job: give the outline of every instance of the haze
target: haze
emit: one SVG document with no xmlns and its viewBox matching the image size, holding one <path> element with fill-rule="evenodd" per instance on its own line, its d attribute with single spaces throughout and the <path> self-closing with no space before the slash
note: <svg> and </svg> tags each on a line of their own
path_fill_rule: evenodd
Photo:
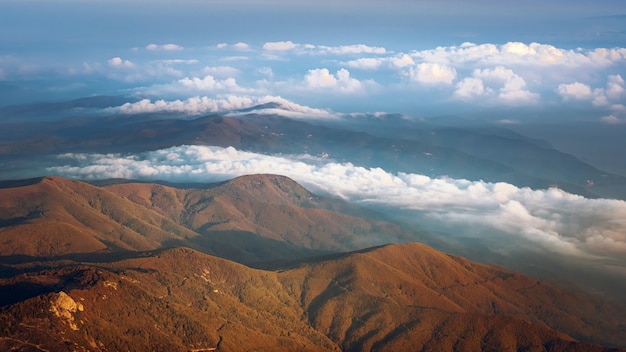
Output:
<svg viewBox="0 0 626 352">
<path fill-rule="evenodd" d="M 251 113 L 281 115 L 297 120 L 393 137 L 407 123 L 478 129 L 503 128 L 546 143 L 616 177 L 626 176 L 626 47 L 626 7 L 622 1 L 532 1 L 515 4 L 492 1 L 429 1 L 353 2 L 219 1 L 8 1 L 0 3 L 0 129 L 28 134 L 29 128 L 71 119 L 88 119 L 92 125 L 107 127 L 113 117 L 131 121 L 170 118 L 189 120 L 216 113 L 241 117 Z M 334 155 L 310 154 L 306 151 L 281 155 L 226 146 L 200 146 L 187 143 L 150 150 L 76 150 L 46 153 L 16 162 L 13 152 L 6 152 L 0 162 L 0 179 L 51 174 L 86 180 L 118 178 L 180 182 L 212 182 L 252 173 L 276 173 L 289 176 L 315 192 L 335 196 L 413 219 L 411 224 L 444 236 L 431 244 L 479 259 L 485 251 L 492 255 L 485 260 L 527 270 L 530 264 L 521 261 L 531 253 L 544 271 L 552 259 L 558 262 L 551 276 L 569 278 L 583 268 L 608 277 L 605 283 L 626 278 L 626 183 L 577 192 L 494 180 L 449 177 L 449 170 L 437 170 L 428 175 L 334 159 Z M 93 96 L 113 96 L 115 104 L 34 107 Z M 0 133 L 4 143 L 18 137 L 14 132 Z M 588 283 L 592 274 L 579 282 Z"/>
</svg>

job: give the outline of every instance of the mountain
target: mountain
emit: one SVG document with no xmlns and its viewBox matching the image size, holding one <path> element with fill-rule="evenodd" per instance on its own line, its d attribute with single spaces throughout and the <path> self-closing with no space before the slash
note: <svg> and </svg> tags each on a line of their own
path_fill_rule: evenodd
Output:
<svg viewBox="0 0 626 352">
<path fill-rule="evenodd" d="M 155 184 L 127 183 L 99 187 L 82 182 L 55 177 L 45 177 L 22 181 L 0 181 L 0 255 L 15 256 L 47 257 L 81 253 L 113 253 L 129 251 L 142 251 L 177 246 L 187 246 L 249 264 L 267 261 L 282 260 L 362 248 L 383 243 L 415 240 L 420 236 L 416 232 L 384 221 L 381 215 L 339 200 L 316 196 L 286 177 L 271 175 L 253 175 L 239 178 L 205 189 L 179 189 Z"/>
<path fill-rule="evenodd" d="M 378 351 L 427 350 L 491 351 L 514 350 L 537 351 L 602 351 L 617 350 L 589 343 L 593 341 L 615 345 L 624 342 L 623 312 L 608 304 L 599 305 L 588 296 L 564 291 L 557 287 L 495 267 L 481 265 L 441 253 L 420 244 L 386 246 L 347 254 L 277 271 L 258 270 L 189 249 L 181 248 L 139 253 L 136 258 L 94 263 L 49 263 L 46 269 L 31 268 L 27 273 L 0 280 L 3 307 L 0 311 L 0 349 L 25 351 L 31 349 L 63 351 L 163 350 L 176 351 L 242 350 L 268 349 L 279 351 Z"/>
<path fill-rule="evenodd" d="M 227 147 L 232 146 L 240 150 L 271 154 L 294 154 L 327 155 L 334 160 L 367 167 L 380 167 L 388 171 L 417 173 L 435 177 L 446 176 L 473 180 L 502 181 L 524 187 L 545 188 L 556 185 L 567 191 L 589 197 L 600 195 L 622 198 L 626 196 L 626 178 L 600 170 L 571 155 L 558 151 L 545 142 L 530 139 L 507 129 L 477 126 L 452 128 L 421 121 L 412 121 L 393 115 L 375 118 L 332 120 L 298 120 L 274 115 L 260 114 L 252 112 L 248 114 L 235 116 L 212 115 L 188 118 L 164 114 L 112 115 L 97 119 L 73 115 L 64 120 L 26 125 L 6 122 L 0 132 L 0 163 L 4 164 L 6 172 L 27 168 L 25 164 L 39 161 L 54 162 L 49 156 L 78 150 L 97 153 L 117 152 L 134 153 L 187 144 Z M 283 108 L 276 104 L 268 103 L 263 108 Z"/>
<path fill-rule="evenodd" d="M 496 267 L 478 264 L 459 257 L 444 254 L 422 244 L 387 245 L 373 250 L 350 254 L 340 259 L 307 265 L 282 274 L 283 285 L 294 288 L 294 295 L 301 297 L 313 326 L 337 341 L 343 341 L 342 347 L 346 350 L 369 350 L 384 346 L 389 350 L 517 350 L 545 344 L 545 340 L 540 343 L 537 336 L 547 333 L 537 328 L 548 326 L 586 341 L 620 344 L 626 333 L 623 319 L 610 308 L 592 300 L 582 294 L 576 294 L 540 281 Z"/>
<path fill-rule="evenodd" d="M 603 297 L 446 254 L 418 243 L 388 245 L 383 243 L 415 241 L 419 233 L 384 221 L 380 214 L 341 201 L 314 195 L 289 178 L 273 175 L 250 175 L 197 189 L 117 180 L 92 184 L 55 177 L 0 181 L 0 350 L 165 350 L 180 351 L 273 349 L 289 351 L 452 350 L 606 351 L 606 346 L 626 347 L 626 306 Z"/>
<path fill-rule="evenodd" d="M 42 177 L 23 182 L 21 186 L 7 188 L 12 182 L 4 182 L 0 188 L 0 239 L 0 254 L 5 256 L 12 255 L 24 255 L 36 257 L 58 256 L 68 254 L 119 251 L 129 250 L 133 251 L 153 249 L 161 247 L 162 243 L 169 240 L 184 240 L 197 236 L 196 233 L 157 214 L 111 193 L 85 183 L 54 177 Z"/>
</svg>

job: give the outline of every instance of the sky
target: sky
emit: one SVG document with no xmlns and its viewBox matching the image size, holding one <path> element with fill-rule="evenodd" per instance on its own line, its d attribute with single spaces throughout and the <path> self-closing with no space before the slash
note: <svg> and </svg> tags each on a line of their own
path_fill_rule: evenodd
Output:
<svg viewBox="0 0 626 352">
<path fill-rule="evenodd" d="M 278 101 L 284 108 L 280 113 L 294 118 L 334 119 L 361 114 L 395 113 L 407 116 L 435 118 L 452 115 L 464 119 L 479 118 L 507 126 L 524 130 L 550 139 L 571 122 L 584 121 L 588 126 L 626 132 L 626 3 L 622 0 L 535 0 L 516 2 L 489 0 L 293 1 L 109 0 L 0 0 L 0 107 L 49 101 L 61 101 L 97 95 L 122 96 L 126 103 L 101 109 L 100 115 L 166 112 L 192 117 Z M 504 253 L 518 246 L 569 259 L 626 277 L 626 202 L 613 199 L 589 199 L 555 189 L 533 190 L 504 183 L 429 177 L 421 175 L 367 168 L 308 155 L 275 156 L 227 148 L 185 145 L 138 154 L 85 154 L 80 151 L 57 156 L 58 164 L 47 169 L 50 174 L 87 179 L 115 177 L 199 182 L 221 180 L 249 173 L 268 172 L 286 174 L 314 191 L 369 205 L 384 205 L 421 215 L 422 220 L 466 229 L 469 237 L 490 233 L 493 250 Z M 586 145 L 575 138 L 564 139 L 561 145 L 577 151 L 602 149 L 603 135 L 597 135 Z M 578 128 L 579 135 L 594 128 Z M 550 131 L 540 126 L 554 124 Z M 615 157 L 603 165 L 610 167 Z"/>
<path fill-rule="evenodd" d="M 580 118 L 595 119 L 611 125 L 626 122 L 624 83 L 626 72 L 626 7 L 622 1 L 529 1 L 518 3 L 495 1 L 354 1 L 195 1 L 81 1 L 3 0 L 0 4 L 0 106 L 67 99 L 98 94 L 123 95 L 130 99 L 173 100 L 200 97 L 217 98 L 278 96 L 303 105 L 343 112 L 388 112 L 430 116 L 442 114 L 497 114 L 505 108 L 514 116 L 501 120 L 516 120 L 535 111 L 554 118 L 562 107 L 575 108 Z"/>
</svg>

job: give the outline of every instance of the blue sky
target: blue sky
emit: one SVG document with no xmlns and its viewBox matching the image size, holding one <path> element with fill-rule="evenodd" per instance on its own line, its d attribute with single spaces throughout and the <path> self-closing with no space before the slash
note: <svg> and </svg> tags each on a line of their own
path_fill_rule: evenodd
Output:
<svg viewBox="0 0 626 352">
<path fill-rule="evenodd" d="M 387 112 L 426 115 L 469 113 L 507 109 L 518 111 L 547 111 L 553 115 L 562 107 L 576 107 L 589 118 L 609 123 L 626 122 L 624 80 L 626 73 L 626 7 L 622 1 L 529 1 L 521 3 L 494 1 L 393 1 L 389 2 L 231 1 L 16 1 L 10 0 L 0 3 L 0 106 L 38 101 L 59 100 L 99 94 L 124 95 L 132 99 L 171 100 L 204 97 L 210 98 L 279 96 L 303 105 L 343 112 Z"/>
</svg>

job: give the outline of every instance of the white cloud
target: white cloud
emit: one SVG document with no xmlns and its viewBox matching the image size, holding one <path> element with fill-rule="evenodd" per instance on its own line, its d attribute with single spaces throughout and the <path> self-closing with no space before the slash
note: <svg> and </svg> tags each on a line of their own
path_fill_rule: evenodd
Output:
<svg viewBox="0 0 626 352">
<path fill-rule="evenodd" d="M 384 59 L 380 58 L 360 58 L 358 59 L 352 60 L 345 63 L 348 67 L 356 69 L 365 70 L 376 70 L 380 68 L 384 62 Z"/>
<path fill-rule="evenodd" d="M 179 51 L 184 50 L 184 47 L 180 46 L 180 45 L 168 43 L 168 44 L 159 45 L 155 44 L 148 44 L 145 48 L 150 51 Z"/>
<path fill-rule="evenodd" d="M 123 59 L 119 57 L 115 57 L 108 60 L 108 62 L 109 66 L 117 68 L 131 68 L 135 66 L 131 61 L 127 60 L 123 60 Z"/>
<path fill-rule="evenodd" d="M 238 42 L 234 44 L 222 43 L 217 44 L 216 47 L 218 49 L 223 49 L 232 48 L 233 50 L 242 51 L 252 51 L 252 49 L 249 44 L 242 42 Z"/>
<path fill-rule="evenodd" d="M 472 100 L 475 98 L 491 94 L 492 92 L 489 88 L 485 88 L 482 79 L 478 78 L 471 77 L 467 77 L 457 83 L 455 93 L 454 91 L 455 96 L 465 100 Z"/>
<path fill-rule="evenodd" d="M 267 42 L 262 46 L 263 50 L 270 51 L 287 51 L 295 49 L 295 48 L 299 46 L 291 41 L 281 41 L 277 42 Z"/>
<path fill-rule="evenodd" d="M 307 44 L 300 44 L 289 41 L 279 41 L 277 42 L 267 42 L 262 46 L 263 50 L 271 52 L 294 52 L 298 54 L 321 55 L 350 55 L 373 54 L 386 54 L 387 50 L 382 47 L 374 47 L 363 44 L 359 44 L 338 46 L 331 46 Z"/>
<path fill-rule="evenodd" d="M 480 79 L 490 85 L 495 92 L 496 87 L 499 87 L 497 98 L 502 102 L 510 104 L 532 104 L 537 102 L 539 98 L 539 95 L 526 89 L 526 82 L 522 77 L 516 74 L 513 70 L 505 68 L 501 66 L 498 66 L 492 69 L 475 69 L 472 77 Z"/>
<path fill-rule="evenodd" d="M 217 78 L 210 74 L 200 77 L 185 77 L 169 83 L 163 84 L 157 84 L 149 86 L 135 88 L 134 90 L 137 95 L 150 96 L 173 96 L 177 97 L 184 96 L 192 96 L 210 93 L 216 93 L 249 94 L 258 93 L 255 89 L 240 86 L 235 78 L 231 77 L 221 78 Z M 212 70 L 209 67 L 209 71 L 219 71 L 219 68 Z M 228 70 L 224 68 L 223 72 Z"/>
<path fill-rule="evenodd" d="M 189 114 L 200 114 L 210 112 L 228 111 L 250 107 L 254 104 L 254 99 L 243 97 L 231 97 L 224 99 L 213 99 L 206 97 L 193 97 L 185 100 L 176 100 L 172 101 L 158 100 L 153 102 L 148 99 L 144 99 L 138 102 L 132 103 L 126 103 L 119 107 L 106 109 L 109 111 L 119 112 L 129 114 L 163 112 L 173 112 Z"/>
<path fill-rule="evenodd" d="M 383 54 L 388 53 L 386 49 L 382 47 L 374 47 L 362 44 L 358 44 L 354 45 L 334 46 L 319 46 L 309 47 L 311 53 L 320 54 L 345 55 L 373 54 Z"/>
<path fill-rule="evenodd" d="M 309 70 L 307 74 L 304 78 L 305 89 L 317 90 L 319 91 L 336 92 L 346 94 L 354 94 L 363 93 L 365 89 L 364 84 L 360 81 L 350 76 L 350 72 L 345 69 L 340 69 L 333 75 L 328 69 L 324 68 L 322 69 L 317 69 Z"/>
<path fill-rule="evenodd" d="M 233 44 L 233 48 L 234 48 L 237 50 L 246 51 L 251 50 L 250 46 L 246 43 L 240 42 Z"/>
<path fill-rule="evenodd" d="M 509 42 L 501 45 L 465 43 L 459 46 L 439 47 L 432 49 L 416 51 L 410 53 L 414 58 L 423 61 L 459 66 L 469 64 L 484 66 L 507 65 L 550 67 L 550 66 L 573 67 L 589 66 L 594 67 L 605 67 L 626 61 L 626 48 L 617 48 L 609 49 L 601 48 L 590 50 L 571 50 L 558 48 L 552 45 L 537 43 Z"/>
<path fill-rule="evenodd" d="M 608 78 L 607 86 L 606 90 L 606 94 L 608 98 L 613 100 L 617 100 L 624 97 L 625 88 L 624 87 L 624 79 L 619 75 L 610 75 Z"/>
<path fill-rule="evenodd" d="M 212 75 L 207 75 L 203 78 L 195 77 L 191 77 L 193 78 L 186 77 L 178 81 L 182 86 L 195 90 L 202 91 L 214 91 L 219 90 L 236 91 L 240 91 L 241 89 L 234 78 L 228 78 L 221 80 L 216 79 Z"/>
<path fill-rule="evenodd" d="M 407 54 L 404 54 L 397 56 L 390 59 L 392 66 L 396 67 L 397 68 L 402 68 L 413 65 L 415 64 L 414 60 L 408 55 Z"/>
<path fill-rule="evenodd" d="M 593 95 L 592 96 L 592 91 L 590 86 L 579 82 L 575 82 L 570 84 L 563 84 L 559 85 L 558 89 L 558 93 L 565 99 L 570 99 L 584 100 L 591 99 Z"/>
<path fill-rule="evenodd" d="M 457 73 L 454 68 L 444 65 L 436 63 L 421 63 L 414 67 L 411 67 L 409 73 L 409 77 L 414 81 L 427 84 L 451 84 L 456 79 Z"/>
<path fill-rule="evenodd" d="M 608 116 L 603 116 L 601 119 L 602 122 L 609 124 L 621 124 L 626 122 L 625 120 L 621 119 L 614 115 L 606 115 Z"/>
<path fill-rule="evenodd" d="M 622 104 L 611 104 L 617 102 L 624 98 L 626 90 L 624 87 L 624 79 L 619 75 L 609 75 L 607 78 L 606 88 L 597 88 L 593 89 L 587 84 L 576 82 L 569 84 L 560 84 L 557 90 L 564 100 L 573 99 L 585 101 L 591 101 L 594 106 L 604 107 L 609 106 L 610 109 L 616 112 L 620 111 L 619 106 Z"/>
<path fill-rule="evenodd" d="M 343 64 L 351 68 L 363 70 L 376 70 L 384 66 L 394 69 L 400 69 L 409 66 L 415 65 L 415 63 L 409 55 L 405 54 L 401 54 L 393 57 L 379 58 L 361 58 L 348 61 Z"/>
<path fill-rule="evenodd" d="M 246 174 L 271 173 L 289 176 L 314 191 L 333 195 L 364 204 L 376 204 L 424 215 L 434 221 L 485 230 L 479 233 L 497 233 L 507 239 L 507 243 L 513 246 L 519 241 L 529 241 L 539 247 L 557 253 L 589 259 L 603 257 L 621 260 L 626 252 L 626 202 L 618 200 L 588 199 L 556 189 L 538 190 L 517 187 L 510 184 L 443 178 L 434 179 L 423 175 L 402 173 L 393 174 L 379 168 L 364 168 L 348 163 L 342 164 L 306 155 L 296 156 L 270 156 L 224 148 L 200 146 L 179 146 L 137 155 L 102 155 L 68 154 L 60 156 L 69 165 L 49 168 L 50 172 L 66 176 L 89 179 L 110 178 L 151 179 L 200 182 L 219 181 Z"/>
<path fill-rule="evenodd" d="M 277 96 L 251 97 L 235 96 L 231 96 L 220 98 L 211 98 L 205 96 L 201 97 L 194 97 L 183 100 L 171 100 L 173 101 L 144 99 L 134 103 L 126 103 L 118 107 L 105 108 L 105 112 L 132 114 L 163 112 L 177 113 L 195 115 L 217 112 L 226 113 L 232 113 L 238 110 L 249 109 L 258 106 L 270 103 L 277 104 L 276 108 L 251 111 L 246 112 L 249 113 L 260 112 L 279 115 L 294 118 L 308 118 L 312 119 L 329 118 L 335 118 L 339 116 L 328 110 L 313 108 L 297 104 Z"/>
</svg>

